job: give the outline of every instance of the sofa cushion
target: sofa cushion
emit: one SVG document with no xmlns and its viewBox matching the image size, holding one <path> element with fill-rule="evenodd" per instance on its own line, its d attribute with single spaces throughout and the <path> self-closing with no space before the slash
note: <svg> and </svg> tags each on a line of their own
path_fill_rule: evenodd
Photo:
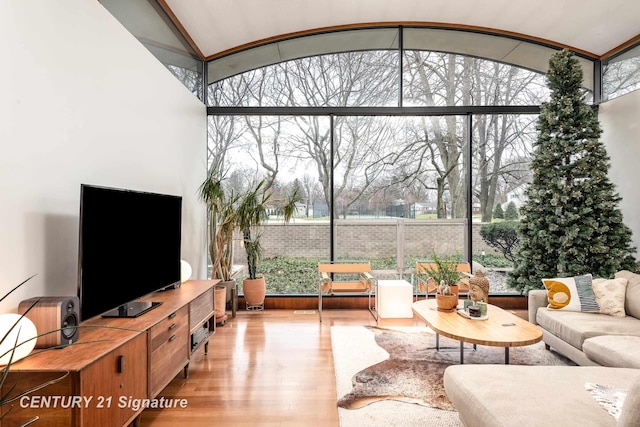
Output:
<svg viewBox="0 0 640 427">
<path fill-rule="evenodd" d="M 619 427 L 637 427 L 640 423 L 640 378 L 637 378 L 628 391 L 621 410 L 617 425 Z"/>
<path fill-rule="evenodd" d="M 547 291 L 548 303 L 548 309 L 553 309 L 569 311 L 600 312 L 592 287 L 592 276 L 588 274 L 580 276 L 546 279 L 541 279 Z"/>
<path fill-rule="evenodd" d="M 585 340 L 594 336 L 607 335 L 619 335 L 640 336 L 640 319 L 629 316 L 623 317 L 611 316 L 595 313 L 584 313 L 570 312 L 540 308 L 537 313 L 536 318 L 537 324 L 541 327 L 570 344 L 578 349 L 582 349 L 582 345 Z"/>
<path fill-rule="evenodd" d="M 604 335 L 593 337 L 585 340 L 583 344 L 582 349 L 588 358 L 597 363 L 604 366 L 632 368 L 640 369 L 640 336 L 625 336 Z"/>
<path fill-rule="evenodd" d="M 600 313 L 615 316 L 625 316 L 625 297 L 628 280 L 624 278 L 605 279 L 600 278 L 593 280 L 592 285 L 598 304 L 600 308 Z"/>
<path fill-rule="evenodd" d="M 458 411 L 460 419 L 467 426 L 485 427 L 571 426 L 616 426 L 616 420 L 594 400 L 590 392 L 585 389 L 585 383 L 607 384 L 612 387 L 629 390 L 635 379 L 640 376 L 640 370 L 621 368 L 598 367 L 497 365 L 452 365 L 444 371 L 444 386 L 447 395 Z"/>
<path fill-rule="evenodd" d="M 636 274 L 626 270 L 616 272 L 615 277 L 626 278 L 628 281 L 625 298 L 625 308 L 626 314 L 640 319 L 640 274 Z"/>
</svg>

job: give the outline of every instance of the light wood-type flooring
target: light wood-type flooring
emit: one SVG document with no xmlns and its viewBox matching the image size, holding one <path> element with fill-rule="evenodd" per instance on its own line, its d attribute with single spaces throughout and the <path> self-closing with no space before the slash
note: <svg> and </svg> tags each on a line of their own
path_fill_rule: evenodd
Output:
<svg viewBox="0 0 640 427">
<path fill-rule="evenodd" d="M 323 323 L 318 322 L 317 310 L 266 310 L 262 312 L 238 311 L 237 318 L 230 318 L 210 339 L 209 350 L 206 356 L 202 347 L 196 351 L 190 365 L 188 380 L 179 374 L 159 396 L 169 399 L 186 399 L 188 408 L 146 409 L 140 419 L 140 427 L 236 426 L 319 426 L 338 427 L 338 418 L 330 330 L 332 325 L 425 326 L 419 319 L 382 319 L 377 323 L 366 309 L 362 310 L 323 310 Z M 520 310 L 514 310 L 518 315 L 525 316 Z"/>
</svg>

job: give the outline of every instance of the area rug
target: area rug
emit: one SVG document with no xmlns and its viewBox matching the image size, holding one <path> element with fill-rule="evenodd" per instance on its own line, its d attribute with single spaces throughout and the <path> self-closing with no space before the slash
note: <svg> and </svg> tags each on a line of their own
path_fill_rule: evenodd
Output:
<svg viewBox="0 0 640 427">
<path fill-rule="evenodd" d="M 442 375 L 447 366 L 459 363 L 459 342 L 440 337 L 441 352 L 435 350 L 436 339 L 433 331 L 425 327 L 380 328 L 365 326 L 332 326 L 331 331 L 340 423 L 341 427 L 362 426 L 457 426 L 461 425 L 454 408 L 446 396 L 442 382 Z M 572 363 L 555 352 L 545 350 L 543 342 L 532 346 L 511 348 L 510 353 L 510 363 L 530 365 L 564 365 Z M 487 363 L 504 364 L 504 349 L 479 345 L 475 351 L 470 344 L 465 351 L 465 363 Z"/>
</svg>

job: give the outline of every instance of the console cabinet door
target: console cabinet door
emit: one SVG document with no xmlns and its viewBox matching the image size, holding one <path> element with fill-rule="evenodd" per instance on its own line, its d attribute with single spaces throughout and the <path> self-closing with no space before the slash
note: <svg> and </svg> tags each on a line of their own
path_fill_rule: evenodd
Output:
<svg viewBox="0 0 640 427">
<path fill-rule="evenodd" d="M 211 288 L 189 303 L 189 319 L 190 333 L 194 333 L 196 331 L 206 322 L 214 316 L 214 290 Z"/>
<path fill-rule="evenodd" d="M 0 407 L 2 414 L 0 421 L 0 427 L 18 427 L 24 425 L 34 418 L 39 418 L 32 426 L 36 427 L 42 425 L 49 427 L 60 427 L 79 426 L 78 420 L 81 409 L 74 409 L 60 405 L 46 405 L 41 402 L 52 396 L 62 396 L 66 398 L 79 395 L 77 387 L 78 381 L 78 372 L 20 372 L 12 371 L 7 375 L 2 384 L 1 392 L 3 396 L 14 397 L 25 391 L 42 386 L 43 384 L 52 383 L 45 387 L 27 395 L 18 400 Z"/>
<path fill-rule="evenodd" d="M 119 426 L 126 425 L 136 417 L 144 408 L 135 407 L 144 399 L 148 397 L 147 384 L 148 361 L 147 356 L 147 334 L 141 333 L 81 371 L 81 395 L 91 399 L 91 403 L 84 408 L 80 425 L 85 426 Z"/>
</svg>

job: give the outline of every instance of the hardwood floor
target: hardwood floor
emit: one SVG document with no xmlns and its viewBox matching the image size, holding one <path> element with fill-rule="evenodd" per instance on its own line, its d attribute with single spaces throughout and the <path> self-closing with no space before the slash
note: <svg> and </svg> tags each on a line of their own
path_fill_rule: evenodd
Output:
<svg viewBox="0 0 640 427">
<path fill-rule="evenodd" d="M 225 326 L 219 327 L 210 340 L 209 353 L 205 355 L 202 346 L 195 354 L 190 366 L 188 380 L 178 375 L 160 395 L 168 399 L 187 399 L 188 408 L 146 409 L 140 419 L 140 427 L 234 426 L 338 426 L 338 418 L 330 330 L 332 325 L 377 325 L 367 309 L 361 310 L 323 310 L 323 322 L 319 324 L 317 310 L 266 310 L 262 312 L 239 311 L 236 318 L 229 318 Z M 379 326 L 403 325 L 425 325 L 418 319 L 380 320 Z"/>
</svg>

